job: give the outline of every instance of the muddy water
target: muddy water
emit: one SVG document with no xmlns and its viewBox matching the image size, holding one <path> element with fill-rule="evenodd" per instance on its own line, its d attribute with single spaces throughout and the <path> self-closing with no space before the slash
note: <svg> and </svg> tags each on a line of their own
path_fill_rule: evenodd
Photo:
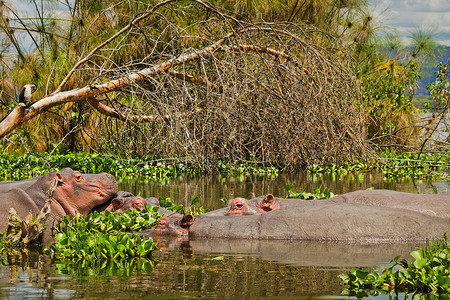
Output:
<svg viewBox="0 0 450 300">
<path fill-rule="evenodd" d="M 424 246 L 422 243 L 380 244 L 357 244 L 292 241 L 261 241 L 194 240 L 187 242 L 171 241 L 165 244 L 164 250 L 155 252 L 156 266 L 139 271 L 133 267 L 123 270 L 116 270 L 109 267 L 93 268 L 82 266 L 70 268 L 52 264 L 44 256 L 34 255 L 3 256 L 4 264 L 0 268 L 0 299 L 191 299 L 195 298 L 210 299 L 306 299 L 316 298 L 325 299 L 348 298 L 342 295 L 343 287 L 338 275 L 355 267 L 364 267 L 371 270 L 380 270 L 388 265 L 390 260 L 397 255 L 408 258 L 411 251 Z M 338 194 L 371 187 L 410 192 L 449 194 L 449 182 L 386 182 L 381 174 L 373 173 L 336 178 L 330 177 L 310 177 L 303 174 L 281 174 L 276 177 L 266 177 L 248 176 L 228 178 L 218 176 L 183 178 L 167 182 L 122 181 L 119 188 L 147 197 L 171 197 L 178 203 L 189 204 L 193 196 L 199 196 L 203 206 L 213 209 L 223 207 L 220 198 L 247 197 L 269 193 L 285 197 L 285 184 L 293 184 L 295 189 L 309 191 L 319 186 L 326 186 Z M 375 299 L 388 299 L 388 295 L 379 295 Z"/>
</svg>

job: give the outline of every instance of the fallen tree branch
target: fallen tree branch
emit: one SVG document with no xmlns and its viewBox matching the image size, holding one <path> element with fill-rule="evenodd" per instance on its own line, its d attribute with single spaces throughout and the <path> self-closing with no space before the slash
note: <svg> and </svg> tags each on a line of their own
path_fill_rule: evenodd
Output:
<svg viewBox="0 0 450 300">
<path fill-rule="evenodd" d="M 125 119 L 120 113 L 94 100 L 97 96 L 110 92 L 119 90 L 133 83 L 144 81 L 146 79 L 166 72 L 178 78 L 183 78 L 191 82 L 204 84 L 219 91 L 219 87 L 215 86 L 208 82 L 204 82 L 189 76 L 169 71 L 172 67 L 190 62 L 199 58 L 203 58 L 213 55 L 217 50 L 224 51 L 228 50 L 239 51 L 244 50 L 249 51 L 264 52 L 271 55 L 280 56 L 290 60 L 293 60 L 289 55 L 271 48 L 261 47 L 256 45 L 230 46 L 222 47 L 223 43 L 237 33 L 231 32 L 212 45 L 191 53 L 180 55 L 179 57 L 168 60 L 149 68 L 142 69 L 141 71 L 98 85 L 88 85 L 82 88 L 52 94 L 34 103 L 28 109 L 20 104 L 13 109 L 0 123 L 0 138 L 11 132 L 19 125 L 35 117 L 39 114 L 57 105 L 69 102 L 77 102 L 88 101 L 100 112 L 114 118 Z M 154 116 L 133 116 L 137 120 L 147 122 L 156 121 L 158 118 Z M 246 31 L 258 30 L 258 27 L 250 27 L 241 30 L 241 32 Z"/>
</svg>

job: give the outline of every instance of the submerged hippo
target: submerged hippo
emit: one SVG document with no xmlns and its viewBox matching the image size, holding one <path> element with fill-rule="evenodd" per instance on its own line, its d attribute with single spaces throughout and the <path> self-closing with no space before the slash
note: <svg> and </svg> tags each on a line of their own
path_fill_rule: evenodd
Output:
<svg viewBox="0 0 450 300">
<path fill-rule="evenodd" d="M 109 200 L 115 196 L 118 189 L 116 180 L 112 175 L 107 173 L 95 174 L 84 174 L 67 168 L 59 172 L 51 172 L 45 175 L 23 181 L 14 182 L 6 182 L 0 185 L 0 231 L 4 231 L 8 223 L 8 214 L 11 207 L 15 209 L 20 217 L 24 218 L 29 212 L 38 213 L 44 205 L 47 192 L 53 179 L 57 177 L 58 182 L 52 198 L 51 213 L 46 224 L 52 225 L 54 221 L 65 215 L 75 216 L 77 212 L 84 215 L 88 214 L 91 209 Z"/>
<path fill-rule="evenodd" d="M 271 195 L 260 197 L 247 201 L 241 198 L 232 200 L 230 207 L 197 216 L 189 227 L 189 238 L 264 239 L 349 241 L 370 242 L 410 241 L 439 238 L 449 230 L 450 200 L 450 195 L 426 195 L 403 193 L 385 190 L 367 190 L 345 194 L 326 200 L 305 200 L 276 198 Z M 172 226 L 166 230 L 175 230 Z"/>
</svg>

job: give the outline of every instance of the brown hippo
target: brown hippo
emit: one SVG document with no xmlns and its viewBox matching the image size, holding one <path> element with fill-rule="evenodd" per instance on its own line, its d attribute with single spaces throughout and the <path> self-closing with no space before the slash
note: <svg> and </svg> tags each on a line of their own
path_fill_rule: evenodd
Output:
<svg viewBox="0 0 450 300">
<path fill-rule="evenodd" d="M 249 214 L 244 208 L 250 209 L 254 204 L 257 208 L 259 203 L 266 202 L 260 197 L 250 200 L 239 199 L 240 207 L 239 214 L 228 215 L 227 209 L 222 209 L 201 215 L 196 217 L 189 229 L 189 238 L 261 239 L 310 240 L 381 242 L 396 241 L 412 241 L 439 238 L 449 229 L 448 217 L 450 213 L 450 195 L 422 195 L 383 190 L 368 190 L 345 194 L 328 200 L 275 199 L 278 208 L 263 213 Z M 267 196 L 263 199 L 271 199 Z"/>
<path fill-rule="evenodd" d="M 285 200 L 280 198 L 275 197 L 271 194 L 264 196 L 260 196 L 256 198 L 249 200 L 244 199 L 239 197 L 229 200 L 226 207 L 219 209 L 206 213 L 206 215 L 211 216 L 227 216 L 248 215 L 259 214 L 263 213 L 280 208 L 280 201 Z"/>
<path fill-rule="evenodd" d="M 393 191 L 391 190 L 362 190 L 348 193 L 334 197 L 325 201 L 344 203 L 365 204 L 363 205 L 395 208 L 399 208 L 411 210 L 437 217 L 450 218 L 450 195 L 444 194 L 417 194 Z M 211 212 L 211 214 L 218 215 L 246 215 L 262 213 L 282 208 L 297 206 L 298 201 L 310 201 L 312 200 L 289 199 L 281 199 L 269 194 L 265 196 L 260 196 L 251 200 L 247 200 L 240 198 L 233 199 L 231 203 L 238 200 L 239 204 L 238 210 L 233 206 Z"/>
<path fill-rule="evenodd" d="M 115 197 L 100 205 L 93 208 L 92 211 L 104 212 L 105 211 L 116 212 L 120 213 L 129 209 L 133 209 L 138 208 L 142 210 L 147 205 L 158 207 L 159 206 L 159 202 L 157 198 L 151 197 L 144 199 L 140 196 L 136 196 L 129 192 L 123 191 L 119 191 Z"/>
<path fill-rule="evenodd" d="M 38 213 L 45 203 L 46 194 L 53 179 L 57 177 L 58 182 L 54 192 L 51 207 L 51 214 L 47 222 L 48 225 L 52 225 L 54 221 L 65 215 L 75 216 L 76 212 L 85 215 L 94 207 L 99 205 L 107 201 L 116 195 L 118 189 L 116 179 L 110 174 L 105 173 L 97 174 L 84 174 L 67 168 L 59 172 L 53 172 L 12 185 L 5 183 L 0 186 L 0 231 L 4 231 L 7 227 L 9 210 L 12 206 L 17 212 L 20 217 L 25 217 L 29 212 Z"/>
</svg>

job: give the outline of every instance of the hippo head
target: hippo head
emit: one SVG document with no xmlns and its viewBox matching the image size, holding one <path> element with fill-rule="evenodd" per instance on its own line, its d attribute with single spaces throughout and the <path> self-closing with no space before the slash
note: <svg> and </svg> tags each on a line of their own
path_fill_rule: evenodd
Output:
<svg viewBox="0 0 450 300">
<path fill-rule="evenodd" d="M 53 194 L 53 198 L 62 208 L 67 216 L 68 215 L 75 216 L 75 211 L 85 215 L 93 208 L 107 201 L 116 195 L 118 188 L 116 180 L 112 175 L 107 173 L 93 174 L 82 174 L 79 172 L 67 168 L 55 174 L 58 180 L 57 186 Z"/>
<path fill-rule="evenodd" d="M 224 215 L 229 216 L 237 216 L 244 215 L 248 214 L 249 210 L 248 204 L 246 200 L 242 198 L 238 197 L 234 199 L 233 199 L 231 203 L 230 210 Z"/>
<path fill-rule="evenodd" d="M 138 208 L 142 210 L 146 207 L 146 202 L 142 197 L 138 196 L 134 196 L 126 199 L 117 197 L 113 199 L 112 199 L 111 203 L 106 209 L 106 210 L 120 213 L 125 211 L 129 209 L 134 209 Z"/>
<path fill-rule="evenodd" d="M 272 194 L 268 194 L 262 201 L 258 202 L 257 206 L 260 213 L 268 212 L 274 210 L 279 209 L 280 207 L 279 201 L 274 198 Z"/>
<path fill-rule="evenodd" d="M 180 226 L 180 222 L 176 220 L 172 220 L 166 217 L 162 217 L 164 218 L 159 219 L 156 226 L 153 230 L 152 234 L 151 235 L 152 237 L 159 236 L 165 236 L 180 237 L 180 238 L 189 236 L 188 235 L 188 229 L 184 228 Z"/>
</svg>

